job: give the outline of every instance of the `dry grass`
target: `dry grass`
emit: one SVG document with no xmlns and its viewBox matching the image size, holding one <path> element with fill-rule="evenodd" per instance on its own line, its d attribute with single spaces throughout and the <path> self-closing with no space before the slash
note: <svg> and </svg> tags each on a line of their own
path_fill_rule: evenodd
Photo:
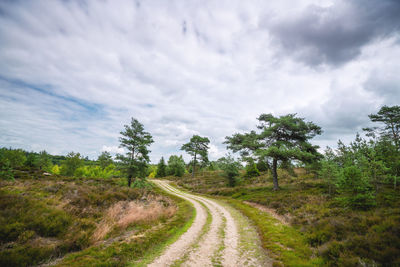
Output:
<svg viewBox="0 0 400 267">
<path fill-rule="evenodd" d="M 161 199 L 154 199 L 145 202 L 135 201 L 119 201 L 108 209 L 103 219 L 98 225 L 92 237 L 93 242 L 102 240 L 111 231 L 116 227 L 122 230 L 135 223 L 148 223 L 163 218 L 170 218 L 176 213 L 176 207 L 170 203 L 167 203 L 170 205 L 164 205 Z"/>
</svg>

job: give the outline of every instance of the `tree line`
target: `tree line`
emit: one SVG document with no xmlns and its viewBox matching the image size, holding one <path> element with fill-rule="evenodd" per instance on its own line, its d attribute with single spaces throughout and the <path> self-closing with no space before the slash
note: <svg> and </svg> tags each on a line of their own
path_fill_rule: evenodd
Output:
<svg viewBox="0 0 400 267">
<path fill-rule="evenodd" d="M 124 126 L 119 139 L 120 147 L 124 148 L 127 153 L 119 154 L 113 159 L 109 152 L 103 152 L 95 162 L 85 158 L 78 153 L 71 152 L 66 156 L 53 156 L 44 151 L 37 153 L 5 148 L 0 148 L 0 176 L 4 179 L 13 179 L 13 169 L 25 166 L 33 167 L 44 171 L 67 176 L 96 177 L 126 177 L 128 186 L 144 186 L 147 176 L 162 177 L 170 175 L 181 176 L 187 171 L 194 177 L 199 169 L 221 170 L 230 186 L 235 186 L 244 162 L 245 177 L 259 176 L 261 171 L 271 171 L 274 190 L 280 190 L 277 168 L 290 169 L 294 166 L 303 167 L 326 181 L 330 194 L 338 193 L 346 205 L 354 207 L 368 207 L 374 205 L 376 192 L 384 185 L 391 183 L 396 190 L 400 171 L 400 106 L 384 106 L 375 114 L 370 114 L 369 118 L 376 126 L 364 129 L 366 139 L 357 134 L 354 141 L 347 145 L 339 140 L 337 149 L 327 148 L 320 154 L 318 146 L 312 144 L 311 139 L 323 133 L 321 127 L 294 114 L 275 116 L 271 114 L 262 114 L 257 118 L 259 122 L 255 129 L 245 133 L 238 133 L 225 137 L 224 143 L 231 152 L 240 156 L 236 158 L 229 154 L 215 161 L 209 161 L 208 154 L 210 139 L 194 134 L 189 141 L 181 146 L 181 150 L 191 155 L 191 160 L 187 165 L 181 156 L 171 155 L 166 163 L 162 156 L 156 168 L 150 168 L 149 147 L 154 141 L 150 133 L 146 132 L 143 125 L 137 119 L 132 118 L 130 124 Z"/>
</svg>

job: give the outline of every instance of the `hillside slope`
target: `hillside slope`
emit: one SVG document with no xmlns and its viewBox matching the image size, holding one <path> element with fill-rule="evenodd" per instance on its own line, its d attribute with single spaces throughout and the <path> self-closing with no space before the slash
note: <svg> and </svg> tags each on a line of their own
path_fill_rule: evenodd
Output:
<svg viewBox="0 0 400 267">
<path fill-rule="evenodd" d="M 135 261 L 143 261 L 152 257 L 156 250 L 161 250 L 164 243 L 175 236 L 193 217 L 193 209 L 190 205 L 176 197 L 169 196 L 157 189 L 133 189 L 119 184 L 121 180 L 89 179 L 80 179 L 55 176 L 44 176 L 41 172 L 17 171 L 16 181 L 0 181 L 0 266 L 29 266 L 47 263 L 51 265 L 68 266 L 75 266 L 105 264 L 117 266 L 122 266 Z"/>
</svg>

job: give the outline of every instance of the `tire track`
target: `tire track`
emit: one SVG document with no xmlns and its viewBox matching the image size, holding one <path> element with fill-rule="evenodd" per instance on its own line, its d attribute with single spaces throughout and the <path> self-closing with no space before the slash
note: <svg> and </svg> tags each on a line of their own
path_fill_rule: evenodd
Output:
<svg viewBox="0 0 400 267">
<path fill-rule="evenodd" d="M 252 262 L 251 266 L 263 266 L 263 264 L 256 259 L 258 257 L 253 257 L 251 251 L 242 251 L 240 244 L 245 237 L 240 236 L 238 226 L 236 221 L 243 223 L 244 220 L 238 219 L 239 213 L 235 211 L 235 216 L 231 216 L 232 208 L 222 204 L 217 201 L 201 196 L 183 192 L 169 185 L 167 181 L 153 180 L 159 187 L 168 192 L 191 202 L 194 206 L 196 210 L 196 217 L 192 225 L 185 234 L 184 234 L 174 243 L 168 247 L 164 253 L 151 264 L 148 266 L 168 266 L 172 265 L 177 266 L 211 266 L 216 265 L 221 266 L 248 266 L 243 262 Z M 202 232 L 203 227 L 206 222 L 207 214 L 204 205 L 211 215 L 211 222 L 206 233 Z"/>
<path fill-rule="evenodd" d="M 164 183 L 160 181 L 156 181 L 156 184 L 166 191 L 175 194 L 184 199 L 192 203 L 196 211 L 196 216 L 194 221 L 190 228 L 174 243 L 169 246 L 163 254 L 156 259 L 150 264 L 147 266 L 153 267 L 157 267 L 168 266 L 172 265 L 175 261 L 183 256 L 186 251 L 192 244 L 200 233 L 202 229 L 206 222 L 207 214 L 206 210 L 201 206 L 199 202 L 192 199 L 183 195 L 177 193 L 165 187 Z"/>
</svg>

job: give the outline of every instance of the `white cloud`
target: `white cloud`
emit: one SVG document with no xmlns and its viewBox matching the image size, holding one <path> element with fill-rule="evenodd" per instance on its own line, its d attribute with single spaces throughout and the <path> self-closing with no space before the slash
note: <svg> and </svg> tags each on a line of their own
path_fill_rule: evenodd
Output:
<svg viewBox="0 0 400 267">
<path fill-rule="evenodd" d="M 185 1 L 181 2 L 161 1 L 42 1 L 24 2 L 0 2 L 0 141 L 2 145 L 38 150 L 45 149 L 52 153 L 63 154 L 73 150 L 95 159 L 100 152 L 100 148 L 117 152 L 119 133 L 132 117 L 137 118 L 154 137 L 155 142 L 151 147 L 151 158 L 156 163 L 162 155 L 183 154 L 179 149 L 194 133 L 211 139 L 210 159 L 216 159 L 225 153 L 223 142 L 225 136 L 255 128 L 257 116 L 263 113 L 281 114 L 295 112 L 325 127 L 325 135 L 318 141 L 321 145 L 335 143 L 337 139 L 354 135 L 353 131 L 368 121 L 367 115 L 377 109 L 381 104 L 398 102 L 399 95 L 394 93 L 391 84 L 400 74 L 394 55 L 399 53 L 399 45 L 394 41 L 378 40 L 361 49 L 359 57 L 335 69 L 325 67 L 311 68 L 289 56 L 281 57 L 280 51 L 264 23 L 267 18 L 281 19 L 289 13 L 299 14 L 310 4 L 330 6 L 332 1 L 277 1 L 273 3 L 262 1 Z M 388 89 L 383 93 L 391 98 L 383 97 L 378 87 L 383 84 Z"/>
<path fill-rule="evenodd" d="M 221 151 L 216 145 L 210 144 L 209 149 L 209 154 L 211 158 L 216 159 L 223 157 L 226 153 L 226 151 Z"/>
<path fill-rule="evenodd" d="M 103 145 L 102 150 L 101 148 L 101 152 L 105 151 L 115 154 L 117 153 L 122 154 L 125 152 L 124 149 L 117 146 L 109 146 Z"/>
</svg>

